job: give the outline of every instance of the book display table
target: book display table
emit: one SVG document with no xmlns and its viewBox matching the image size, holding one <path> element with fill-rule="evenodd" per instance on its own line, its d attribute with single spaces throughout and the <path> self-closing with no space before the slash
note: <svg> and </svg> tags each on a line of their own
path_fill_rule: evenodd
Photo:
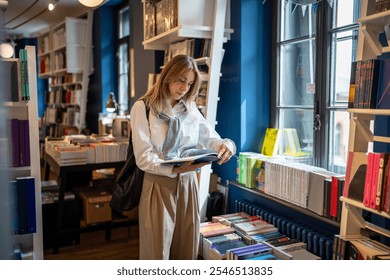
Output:
<svg viewBox="0 0 390 280">
<path fill-rule="evenodd" d="M 53 248 L 54 253 L 59 253 L 59 242 L 62 234 L 66 233 L 70 231 L 81 231 L 80 227 L 72 229 L 63 229 L 64 204 L 64 200 L 65 190 L 67 186 L 67 181 L 70 175 L 75 172 L 92 171 L 100 169 L 112 168 L 119 169 L 124 165 L 125 161 L 113 162 L 109 162 L 88 164 L 76 165 L 71 165 L 61 166 L 53 157 L 48 154 L 45 154 L 45 180 L 49 180 L 50 170 L 52 170 L 58 179 L 59 192 L 58 201 L 58 207 L 57 218 Z M 106 232 L 105 234 L 106 240 L 110 239 L 111 235 L 111 221 L 103 223 Z"/>
</svg>

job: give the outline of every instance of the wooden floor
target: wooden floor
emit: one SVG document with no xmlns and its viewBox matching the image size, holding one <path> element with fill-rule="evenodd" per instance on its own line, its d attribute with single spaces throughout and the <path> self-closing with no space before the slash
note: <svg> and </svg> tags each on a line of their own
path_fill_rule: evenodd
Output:
<svg viewBox="0 0 390 280">
<path fill-rule="evenodd" d="M 44 259 L 49 260 L 135 260 L 139 259 L 138 238 L 138 225 L 133 225 L 117 228 L 113 228 L 111 234 L 111 240 L 105 240 L 105 234 L 103 230 L 81 233 L 80 236 L 80 244 L 61 247 L 58 254 L 53 254 L 53 249 L 45 249 L 44 254 Z"/>
</svg>

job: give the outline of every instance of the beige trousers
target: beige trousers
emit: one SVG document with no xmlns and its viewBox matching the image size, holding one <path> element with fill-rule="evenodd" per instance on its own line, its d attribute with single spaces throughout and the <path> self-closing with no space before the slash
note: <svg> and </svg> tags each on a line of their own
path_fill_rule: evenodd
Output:
<svg viewBox="0 0 390 280">
<path fill-rule="evenodd" d="M 179 174 L 176 178 L 172 178 L 145 173 L 142 192 L 139 207 L 139 228 L 140 260 L 186 260 L 197 259 L 199 242 L 199 229 L 200 221 L 197 178 L 195 172 L 189 172 L 191 173 Z"/>
</svg>

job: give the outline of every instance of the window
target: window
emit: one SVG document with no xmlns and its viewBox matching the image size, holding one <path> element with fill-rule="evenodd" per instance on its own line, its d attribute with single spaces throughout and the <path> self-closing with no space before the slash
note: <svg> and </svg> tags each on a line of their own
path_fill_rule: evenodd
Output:
<svg viewBox="0 0 390 280">
<path fill-rule="evenodd" d="M 306 156 L 307 163 L 323 167 L 335 172 L 344 173 L 345 169 L 348 144 L 349 124 L 349 116 L 347 111 L 351 62 L 355 57 L 355 52 L 357 41 L 357 27 L 356 20 L 359 13 L 359 0 L 305 1 L 278 0 L 277 11 L 278 22 L 277 31 L 275 60 L 277 67 L 274 76 L 276 94 L 272 94 L 275 99 L 276 110 L 272 110 L 273 114 L 272 118 L 275 127 L 284 128 L 295 128 L 298 134 L 302 151 Z"/>
<path fill-rule="evenodd" d="M 130 19 L 129 6 L 121 8 L 118 12 L 118 47 L 117 51 L 118 71 L 118 99 L 120 114 L 128 113 L 129 87 L 129 47 L 130 25 Z"/>
</svg>

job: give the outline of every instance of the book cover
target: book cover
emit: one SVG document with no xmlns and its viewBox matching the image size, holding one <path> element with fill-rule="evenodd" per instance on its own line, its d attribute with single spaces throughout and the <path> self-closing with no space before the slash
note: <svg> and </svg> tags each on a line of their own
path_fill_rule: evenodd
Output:
<svg viewBox="0 0 390 280">
<path fill-rule="evenodd" d="M 160 163 L 165 164 L 172 164 L 179 165 L 183 163 L 183 162 L 194 161 L 194 163 L 207 162 L 211 162 L 219 160 L 217 152 L 213 150 L 201 149 L 188 149 L 181 154 L 180 156 L 181 157 L 164 160 Z"/>
<path fill-rule="evenodd" d="M 261 154 L 268 156 L 274 156 L 278 154 L 280 145 L 279 146 L 280 140 L 281 130 L 280 130 L 276 128 L 267 128 L 265 134 L 261 150 Z"/>
<path fill-rule="evenodd" d="M 210 257 L 213 259 L 226 259 L 226 254 L 228 250 L 236 248 L 248 246 L 242 241 L 240 240 L 236 240 L 231 242 L 221 244 L 213 245 L 211 247 L 210 253 Z"/>
<path fill-rule="evenodd" d="M 390 109 L 390 75 L 387 73 L 390 73 L 390 59 L 386 59 L 386 60 L 381 61 L 381 65 L 379 74 L 378 87 L 378 91 L 377 104 L 376 108 L 379 109 Z"/>
<path fill-rule="evenodd" d="M 243 260 L 254 257 L 262 255 L 269 253 L 271 253 L 272 249 L 271 247 L 265 244 L 257 243 L 259 244 L 250 245 L 243 247 L 235 249 L 232 249 L 228 251 L 228 259 L 237 260 Z"/>
<path fill-rule="evenodd" d="M 308 196 L 308 201 L 307 208 L 317 214 L 323 216 L 324 212 L 324 202 L 325 188 L 324 190 L 325 183 L 325 179 L 330 178 L 335 174 L 327 171 L 318 169 L 311 172 L 310 173 Z"/>
<path fill-rule="evenodd" d="M 280 260 L 280 258 L 275 255 L 271 253 L 267 253 L 269 254 L 265 254 L 252 257 L 245 259 L 248 260 Z"/>
<path fill-rule="evenodd" d="M 343 196 L 362 202 L 363 202 L 363 195 L 366 178 L 367 162 L 368 158 L 367 153 L 363 152 L 356 152 L 350 151 L 348 154 L 346 171 L 344 188 L 343 192 Z"/>
<path fill-rule="evenodd" d="M 300 250 L 296 250 L 288 252 L 292 257 L 293 260 L 318 260 L 322 259 L 318 256 L 313 254 L 305 249 L 298 249 Z"/>
</svg>

